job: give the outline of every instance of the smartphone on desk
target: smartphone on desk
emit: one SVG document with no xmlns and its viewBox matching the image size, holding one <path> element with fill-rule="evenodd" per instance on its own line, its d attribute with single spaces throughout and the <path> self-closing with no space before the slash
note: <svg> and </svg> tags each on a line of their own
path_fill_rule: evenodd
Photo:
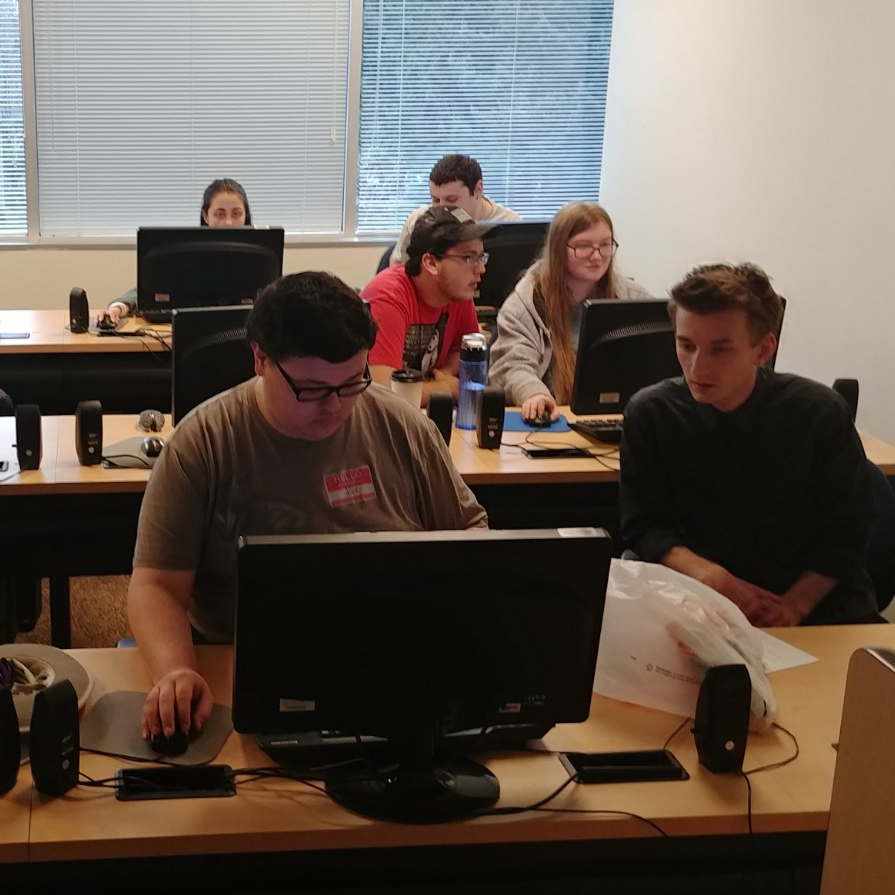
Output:
<svg viewBox="0 0 895 895">
<path fill-rule="evenodd" d="M 573 779 L 582 784 L 670 780 L 688 780 L 689 774 L 669 750 L 633 750 L 620 752 L 583 753 L 573 752 L 560 754 L 560 761 Z"/>
<path fill-rule="evenodd" d="M 591 454 L 586 448 L 580 447 L 549 447 L 545 448 L 529 447 L 523 447 L 522 450 L 523 455 L 531 459 L 564 458 L 591 458 Z"/>
</svg>

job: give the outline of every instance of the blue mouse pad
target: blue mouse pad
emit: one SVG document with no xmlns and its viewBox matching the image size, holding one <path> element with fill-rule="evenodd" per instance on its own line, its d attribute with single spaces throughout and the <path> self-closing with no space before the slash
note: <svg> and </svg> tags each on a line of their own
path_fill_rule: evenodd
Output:
<svg viewBox="0 0 895 895">
<path fill-rule="evenodd" d="M 504 418 L 504 431 L 515 432 L 554 432 L 561 433 L 571 431 L 565 416 L 561 414 L 558 419 L 548 426 L 540 427 L 531 426 L 522 419 L 521 411 L 515 410 L 506 410 Z"/>
</svg>

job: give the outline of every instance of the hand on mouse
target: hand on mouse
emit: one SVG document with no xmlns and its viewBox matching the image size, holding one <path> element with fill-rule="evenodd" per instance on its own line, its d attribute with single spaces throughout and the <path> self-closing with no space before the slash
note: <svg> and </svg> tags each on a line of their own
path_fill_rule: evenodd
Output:
<svg viewBox="0 0 895 895">
<path fill-rule="evenodd" d="M 103 320 L 109 320 L 112 327 L 117 327 L 120 322 L 122 313 L 120 304 L 113 304 L 108 308 L 97 313 L 97 326 L 103 327 Z"/>
<path fill-rule="evenodd" d="M 144 739 L 159 735 L 171 736 L 175 729 L 175 721 L 179 720 L 180 729 L 186 732 L 198 733 L 211 714 L 214 699 L 209 685 L 194 668 L 178 668 L 166 673 L 148 693 L 143 709 L 142 734 Z"/>
<path fill-rule="evenodd" d="M 556 421 L 560 415 L 556 404 L 551 396 L 544 394 L 540 394 L 532 397 L 523 402 L 521 409 L 521 415 L 524 420 L 530 420 L 535 419 L 545 413 L 550 415 L 551 421 Z"/>
</svg>

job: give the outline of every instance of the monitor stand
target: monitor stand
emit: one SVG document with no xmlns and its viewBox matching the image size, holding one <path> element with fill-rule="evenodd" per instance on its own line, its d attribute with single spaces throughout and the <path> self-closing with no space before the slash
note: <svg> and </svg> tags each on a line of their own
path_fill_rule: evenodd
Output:
<svg viewBox="0 0 895 895">
<path fill-rule="evenodd" d="M 326 791 L 333 800 L 349 810 L 368 817 L 391 822 L 421 824 L 446 822 L 472 816 L 492 806 L 500 796 L 499 781 L 485 766 L 462 757 L 437 757 L 435 753 L 436 733 L 433 728 L 407 735 L 398 743 L 394 743 L 398 761 L 382 765 L 350 766 L 328 770 L 324 778 Z"/>
</svg>

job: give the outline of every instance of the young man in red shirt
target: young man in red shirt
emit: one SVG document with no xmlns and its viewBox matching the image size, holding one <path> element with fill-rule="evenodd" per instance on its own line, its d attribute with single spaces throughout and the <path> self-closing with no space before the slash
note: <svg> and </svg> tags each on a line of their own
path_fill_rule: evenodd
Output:
<svg viewBox="0 0 895 895">
<path fill-rule="evenodd" d="M 425 375 L 421 406 L 426 406 L 430 392 L 438 390 L 449 391 L 457 400 L 459 387 L 458 370 L 461 341 L 465 334 L 479 332 L 479 326 L 473 300 L 487 261 L 481 237 L 490 227 L 477 223 L 459 207 L 438 206 L 428 209 L 415 224 L 408 246 L 408 260 L 406 264 L 384 270 L 375 276 L 360 293 L 367 302 L 378 327 L 378 335 L 368 357 L 373 380 L 389 388 L 392 372 L 404 368 L 419 370 Z"/>
</svg>

